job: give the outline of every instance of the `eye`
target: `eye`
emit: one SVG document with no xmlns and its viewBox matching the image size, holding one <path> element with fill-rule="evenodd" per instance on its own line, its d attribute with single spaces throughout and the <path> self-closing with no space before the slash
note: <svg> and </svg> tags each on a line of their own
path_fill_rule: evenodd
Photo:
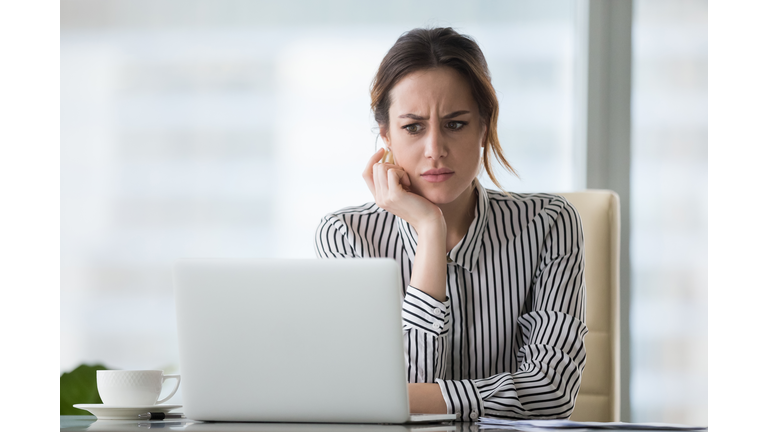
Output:
<svg viewBox="0 0 768 432">
<path fill-rule="evenodd" d="M 454 131 L 457 131 L 463 128 L 467 123 L 468 122 L 458 121 L 449 121 L 446 125 L 447 128 Z"/>
<path fill-rule="evenodd" d="M 467 125 L 467 122 L 466 122 L 455 120 L 447 122 L 445 126 L 446 127 L 453 131 L 457 131 L 462 129 L 463 127 Z"/>
<path fill-rule="evenodd" d="M 406 130 L 409 134 L 415 134 L 421 131 L 422 127 L 420 124 L 416 123 L 412 124 L 409 124 L 402 127 L 402 129 Z"/>
</svg>

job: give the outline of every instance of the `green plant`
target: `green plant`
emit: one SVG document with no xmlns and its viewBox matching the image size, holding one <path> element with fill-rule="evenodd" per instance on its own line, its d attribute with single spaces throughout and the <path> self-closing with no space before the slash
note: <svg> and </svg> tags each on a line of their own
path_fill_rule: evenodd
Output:
<svg viewBox="0 0 768 432">
<path fill-rule="evenodd" d="M 102 403 L 97 390 L 96 371 L 101 370 L 106 370 L 107 368 L 101 364 L 91 365 L 82 364 L 70 372 L 61 373 L 60 382 L 60 415 L 91 415 L 86 411 L 74 408 L 73 404 L 98 404 Z"/>
</svg>

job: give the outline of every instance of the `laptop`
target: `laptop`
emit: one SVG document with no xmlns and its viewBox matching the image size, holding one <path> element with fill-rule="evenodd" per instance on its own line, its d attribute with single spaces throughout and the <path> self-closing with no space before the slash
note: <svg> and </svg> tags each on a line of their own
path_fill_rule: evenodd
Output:
<svg viewBox="0 0 768 432">
<path fill-rule="evenodd" d="M 221 260 L 217 259 L 185 259 L 177 262 L 174 269 L 174 283 L 184 414 L 189 418 L 203 421 L 353 423 L 412 423 L 456 420 L 453 414 L 428 414 L 410 415 L 409 409 L 401 318 L 402 292 L 399 265 L 392 259 Z"/>
</svg>

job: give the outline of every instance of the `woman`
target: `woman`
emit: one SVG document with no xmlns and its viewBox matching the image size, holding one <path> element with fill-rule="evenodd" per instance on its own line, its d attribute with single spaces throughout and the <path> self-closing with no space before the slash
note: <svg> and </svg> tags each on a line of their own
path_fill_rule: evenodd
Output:
<svg viewBox="0 0 768 432">
<path fill-rule="evenodd" d="M 483 54 L 475 42 L 449 28 L 415 29 L 401 36 L 382 61 L 371 88 L 372 107 L 385 147 L 374 154 L 362 174 L 376 202 L 328 214 L 315 232 L 316 254 L 324 258 L 386 257 L 395 259 L 401 267 L 404 288 L 403 327 L 408 366 L 409 396 L 413 413 L 457 413 L 460 420 L 475 420 L 481 416 L 500 416 L 516 418 L 567 418 L 572 412 L 585 362 L 585 302 L 583 242 L 580 219 L 575 209 L 561 197 L 547 194 L 513 194 L 484 189 L 476 179 L 482 166 L 501 190 L 491 169 L 490 152 L 512 172 L 501 150 L 496 131 L 498 104 Z"/>
</svg>

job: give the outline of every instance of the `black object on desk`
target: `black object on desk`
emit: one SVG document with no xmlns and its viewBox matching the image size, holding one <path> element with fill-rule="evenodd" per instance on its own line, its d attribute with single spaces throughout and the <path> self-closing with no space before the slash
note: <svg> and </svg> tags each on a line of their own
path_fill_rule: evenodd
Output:
<svg viewBox="0 0 768 432">
<path fill-rule="evenodd" d="M 142 422 L 137 424 L 138 429 L 139 428 L 151 429 L 156 428 L 163 428 L 175 426 L 182 426 L 186 423 L 180 422 Z"/>
<path fill-rule="evenodd" d="M 180 413 L 175 413 L 153 412 L 146 412 L 148 413 L 139 414 L 138 418 L 142 420 L 155 420 L 176 419 L 180 419 L 185 418 L 184 414 Z"/>
</svg>

